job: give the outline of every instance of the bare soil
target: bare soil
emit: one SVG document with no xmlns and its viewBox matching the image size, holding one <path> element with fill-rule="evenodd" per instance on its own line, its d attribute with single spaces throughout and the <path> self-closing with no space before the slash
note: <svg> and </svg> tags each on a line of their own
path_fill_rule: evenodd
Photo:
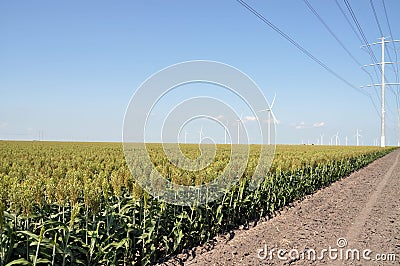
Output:
<svg viewBox="0 0 400 266">
<path fill-rule="evenodd" d="M 281 211 L 274 218 L 266 219 L 247 229 L 236 230 L 225 236 L 218 236 L 213 244 L 194 248 L 185 254 L 181 254 L 172 258 L 162 265 L 323 265 L 400 265 L 400 150 L 396 150 L 362 169 L 299 201 Z M 395 260 L 387 261 L 377 260 L 391 255 L 395 253 Z M 278 249 L 283 249 L 287 252 L 280 253 L 284 259 L 278 257 Z M 322 255 L 322 249 L 331 249 L 331 254 L 328 250 Z M 356 260 L 358 250 L 360 259 Z M 315 258 L 312 251 L 316 252 Z"/>
</svg>

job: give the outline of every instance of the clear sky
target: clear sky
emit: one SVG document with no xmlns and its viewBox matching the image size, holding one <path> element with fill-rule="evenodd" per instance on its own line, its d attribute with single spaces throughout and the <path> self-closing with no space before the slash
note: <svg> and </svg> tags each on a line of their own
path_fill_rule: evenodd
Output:
<svg viewBox="0 0 400 266">
<path fill-rule="evenodd" d="M 380 118 L 370 98 L 346 85 L 303 54 L 236 1 L 41 1 L 16 1 L 0 0 L 0 139 L 29 139 L 103 141 L 121 141 L 124 115 L 130 99 L 141 83 L 154 73 L 172 64 L 190 60 L 212 60 L 232 65 L 249 75 L 260 87 L 269 101 L 277 94 L 273 111 L 279 121 L 276 129 L 277 143 L 316 143 L 323 133 L 325 144 L 338 132 L 343 144 L 347 135 L 349 144 L 355 144 L 356 128 L 361 130 L 361 142 L 370 146 L 380 135 Z M 302 0 L 249 1 L 250 5 L 329 67 L 357 87 L 371 83 L 370 79 L 351 58 L 310 11 Z M 361 43 L 341 13 L 334 0 L 308 0 L 314 8 L 341 41 L 361 64 L 371 64 L 372 60 L 365 50 L 360 49 Z M 369 42 L 375 42 L 381 37 L 369 0 L 348 0 Z M 388 144 L 397 144 L 397 106 L 394 87 L 387 90 L 387 132 Z M 384 0 L 394 40 L 400 38 L 399 20 L 400 0 Z M 373 0 L 384 36 L 390 36 L 389 30 L 381 0 Z M 370 94 L 376 106 L 380 110 L 379 88 L 364 88 Z M 188 130 L 188 141 L 197 141 L 199 123 Z M 387 65 L 387 80 L 395 82 L 393 67 Z M 213 137 L 219 142 L 223 141 L 223 130 Z M 203 91 L 199 85 L 191 91 L 191 96 Z M 338 1 L 352 23 L 343 0 Z M 373 47 L 376 57 L 380 60 L 380 47 Z M 393 45 L 387 48 L 395 61 Z M 368 69 L 374 76 L 374 83 L 380 83 L 372 69 Z M 210 134 L 215 130 L 210 128 L 203 134 Z M 168 98 L 164 107 L 168 106 Z"/>
</svg>

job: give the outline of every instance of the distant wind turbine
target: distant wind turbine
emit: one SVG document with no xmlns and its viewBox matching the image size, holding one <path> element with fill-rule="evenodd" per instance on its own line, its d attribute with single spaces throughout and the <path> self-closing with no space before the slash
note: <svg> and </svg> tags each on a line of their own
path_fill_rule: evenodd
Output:
<svg viewBox="0 0 400 266">
<path fill-rule="evenodd" d="M 239 120 L 235 120 L 238 122 L 237 133 L 237 144 L 240 144 L 240 126 L 242 122 L 243 113 L 242 113 Z"/>
<path fill-rule="evenodd" d="M 359 134 L 359 130 L 357 127 L 356 134 L 356 145 L 359 146 L 359 137 L 363 137 L 361 136 L 363 135 Z"/>
<path fill-rule="evenodd" d="M 199 145 L 202 141 L 203 137 L 203 126 L 201 126 L 201 130 L 199 132 Z"/>
<path fill-rule="evenodd" d="M 265 110 L 268 114 L 268 143 L 270 146 L 271 142 L 271 115 L 275 124 L 277 121 L 277 120 L 272 110 L 273 106 L 275 102 L 276 96 L 276 94 L 275 94 L 270 107 L 266 109 L 260 110 L 258 111 L 260 112 L 264 112 Z"/>
<path fill-rule="evenodd" d="M 338 133 L 337 131 L 337 134 L 332 137 L 335 137 L 335 144 L 336 146 L 340 145 L 339 131 Z"/>
<path fill-rule="evenodd" d="M 323 136 L 325 135 L 321 134 L 320 139 L 321 137 L 320 145 L 323 145 Z"/>
<path fill-rule="evenodd" d="M 228 123 L 229 123 L 227 119 L 226 123 L 226 127 L 224 127 L 224 143 L 227 144 L 227 131 Z"/>
<path fill-rule="evenodd" d="M 187 132 L 185 129 L 184 141 L 185 139 L 185 144 L 187 144 Z"/>
</svg>

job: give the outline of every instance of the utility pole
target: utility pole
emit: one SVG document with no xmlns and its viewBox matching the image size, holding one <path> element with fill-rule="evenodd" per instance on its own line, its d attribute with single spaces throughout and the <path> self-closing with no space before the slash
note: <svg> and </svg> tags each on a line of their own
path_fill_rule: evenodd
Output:
<svg viewBox="0 0 400 266">
<path fill-rule="evenodd" d="M 400 42 L 400 40 L 385 41 L 386 37 L 381 37 L 379 42 L 369 44 L 361 46 L 361 47 L 377 45 L 380 44 L 381 46 L 381 63 L 380 63 L 365 65 L 362 67 L 381 65 L 381 75 L 382 73 L 381 79 L 382 79 L 380 84 L 372 84 L 365 86 L 361 86 L 364 87 L 369 87 L 380 86 L 381 88 L 381 141 L 380 146 L 385 148 L 386 144 L 385 125 L 385 85 L 400 85 L 400 83 L 390 83 L 386 82 L 385 73 L 385 64 L 394 64 L 398 62 L 385 62 L 385 43 L 396 42 Z M 399 132 L 400 130 L 400 121 L 399 123 Z M 400 140 L 400 134 L 399 136 L 399 142 Z"/>
<path fill-rule="evenodd" d="M 382 74 L 381 93 L 382 97 L 381 102 L 381 147 L 385 147 L 386 142 L 385 139 L 385 39 L 383 36 L 381 39 L 381 48 L 382 58 L 381 62 Z"/>
</svg>

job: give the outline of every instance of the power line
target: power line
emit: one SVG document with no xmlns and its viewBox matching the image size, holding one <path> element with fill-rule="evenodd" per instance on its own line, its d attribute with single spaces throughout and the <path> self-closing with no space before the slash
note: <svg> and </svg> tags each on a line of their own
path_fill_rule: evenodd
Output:
<svg viewBox="0 0 400 266">
<path fill-rule="evenodd" d="M 368 46 L 368 41 L 354 13 L 348 0 L 344 0 L 344 1 L 349 12 L 363 40 L 364 44 L 365 44 L 374 63 L 377 64 L 378 62 L 377 58 L 376 57 L 371 48 L 371 47 Z"/>
<path fill-rule="evenodd" d="M 378 19 L 375 7 L 373 3 L 373 0 L 370 0 L 370 5 L 372 9 L 374 17 L 380 33 L 382 38 L 383 36 L 384 38 L 384 36 L 381 26 L 379 22 L 379 19 Z M 389 52 L 386 47 L 385 49 L 387 52 L 389 59 L 389 60 L 393 62 L 393 61 Z M 395 73 L 396 73 L 396 70 L 392 63 L 392 67 Z M 373 62 L 376 63 L 378 62 Z M 386 81 L 386 76 L 385 79 Z M 344 0 L 346 1 L 348 0 Z"/>
<path fill-rule="evenodd" d="M 361 64 L 353 55 L 347 48 L 334 32 L 333 32 L 327 24 L 318 13 L 312 6 L 309 2 L 308 0 L 303 0 L 303 1 L 307 6 L 310 10 L 318 19 L 339 44 L 353 60 L 358 66 L 361 66 Z"/>
<path fill-rule="evenodd" d="M 391 37 L 394 38 L 394 36 L 393 36 L 389 20 L 386 7 L 385 2 L 386 1 L 382 0 L 382 3 L 386 20 L 388 26 L 389 32 Z M 399 69 L 398 64 L 396 64 L 395 77 L 396 75 L 396 83 L 399 83 L 399 73 L 398 75 Z M 395 62 L 399 61 L 398 60 L 398 57 L 397 50 L 395 46 L 394 42 L 392 42 L 394 51 L 395 53 Z M 400 94 L 399 87 L 398 85 L 397 88 L 397 94 Z M 398 109 L 400 109 L 400 106 L 398 106 Z M 397 96 L 398 98 L 398 95 Z"/>
<path fill-rule="evenodd" d="M 360 43 L 363 43 L 363 41 L 357 32 L 353 25 L 350 21 L 343 9 L 339 3 L 338 0 L 335 0 L 336 4 L 340 10 L 345 19 L 358 39 L 359 39 Z"/>
<path fill-rule="evenodd" d="M 385 147 L 386 143 L 385 124 L 385 112 L 386 114 L 385 107 L 385 85 L 394 85 L 397 83 L 388 83 L 386 82 L 385 71 L 385 64 L 390 63 L 385 61 L 385 43 L 389 43 L 390 41 L 385 41 L 385 37 L 380 37 L 381 42 L 379 42 L 368 44 L 368 46 L 372 46 L 380 44 L 381 46 L 381 54 L 382 56 L 381 63 L 377 64 L 372 64 L 372 66 L 377 65 L 381 65 L 382 80 L 380 84 L 372 84 L 367 86 L 367 87 L 374 86 L 381 86 L 381 140 L 381 147 Z M 398 145 L 400 145 L 400 116 L 399 119 L 399 134 Z M 395 93 L 397 105 L 399 104 L 398 99 L 398 98 Z M 396 115 L 391 110 L 390 108 L 386 107 L 388 110 L 392 112 L 395 117 Z M 394 40 L 392 42 L 400 42 L 400 41 Z"/>
<path fill-rule="evenodd" d="M 392 38 L 393 38 L 392 32 L 389 21 L 387 13 L 386 4 L 385 6 L 385 2 L 386 1 L 382 0 L 382 4 L 384 9 L 384 13 L 386 18 L 386 21 L 388 25 L 389 32 Z"/>
<path fill-rule="evenodd" d="M 244 7 L 256 16 L 263 22 L 283 37 L 293 45 L 304 54 L 310 58 L 322 67 L 327 71 L 346 84 L 356 90 L 362 93 L 367 96 L 369 96 L 370 95 L 366 93 L 342 77 L 313 55 L 307 50 L 294 40 L 288 35 L 281 30 L 253 8 L 244 1 L 242 0 L 235 0 L 238 2 Z"/>
<path fill-rule="evenodd" d="M 387 13 L 386 4 L 385 6 L 385 2 L 386 1 L 382 0 L 382 3 L 384 11 L 385 16 L 389 31 L 391 37 L 394 38 L 394 36 L 393 36 L 389 20 Z M 396 59 L 396 63 L 398 59 L 397 50 L 395 47 L 394 43 L 392 43 L 393 45 L 394 50 Z M 398 66 L 397 64 L 397 68 L 396 75 L 398 79 Z"/>
<path fill-rule="evenodd" d="M 373 11 L 373 12 L 375 19 L 376 22 L 378 26 L 379 32 L 380 30 L 381 37 L 384 37 L 384 35 L 378 19 L 376 11 L 372 0 L 370 0 L 370 4 Z"/>
<path fill-rule="evenodd" d="M 391 54 L 387 48 L 387 53 L 390 61 L 394 63 L 392 63 L 391 65 L 393 69 L 395 76 L 395 83 L 399 84 L 399 79 L 398 70 L 399 70 L 397 62 L 398 61 L 398 57 L 396 48 L 394 42 L 392 42 L 395 54 L 395 63 L 392 59 Z M 396 88 L 396 92 L 390 85 L 389 87 L 391 92 L 394 94 L 396 102 L 398 121 L 399 125 L 398 132 L 399 135 L 398 144 L 400 144 L 400 101 L 399 96 L 400 92 L 398 84 Z M 382 2 L 384 13 L 388 27 L 390 35 L 393 38 L 392 32 L 388 17 L 387 12 L 386 6 L 384 0 L 382 0 Z M 372 0 L 370 0 L 371 6 L 374 13 L 375 19 L 377 23 L 379 29 L 382 36 L 383 37 L 382 29 L 381 29 Z M 396 67 L 393 65 L 396 64 Z"/>
<path fill-rule="evenodd" d="M 372 77 L 369 72 L 364 69 L 361 64 L 353 55 L 349 50 L 343 43 L 339 38 L 327 24 L 323 19 L 313 7 L 308 0 L 303 0 L 303 1 L 307 6 L 308 8 L 317 18 L 326 29 L 333 37 L 346 52 L 352 59 L 356 64 L 359 67 L 367 74 L 371 77 L 371 81 L 373 81 Z M 370 95 L 369 93 L 368 95 L 372 103 L 373 103 L 375 109 L 379 117 L 379 112 L 374 101 Z M 374 90 L 377 95 L 377 92 L 375 88 Z"/>
<path fill-rule="evenodd" d="M 380 33 L 382 38 L 384 35 L 380 24 L 377 15 L 374 5 L 372 0 L 370 0 L 370 3 L 374 16 L 376 22 Z M 393 62 L 391 55 L 389 51 L 386 46 L 386 48 L 385 49 L 388 55 L 390 61 Z M 394 65 L 392 64 L 393 71 L 396 73 L 396 70 Z M 389 27 L 390 29 L 390 25 L 388 23 Z M 387 15 L 386 13 L 384 14 Z M 386 9 L 384 10 L 386 11 Z M 392 35 L 391 37 L 393 37 Z"/>
<path fill-rule="evenodd" d="M 354 13 L 348 0 L 343 0 L 361 36 L 374 63 L 374 65 L 378 65 L 378 62 L 376 58 L 374 53 L 371 48 L 368 44 L 368 41 L 357 18 Z M 383 49 L 387 50 L 387 47 L 384 46 L 384 38 L 382 28 L 379 22 L 379 20 L 372 0 L 370 0 L 370 4 L 379 30 L 381 34 L 382 40 L 382 45 Z M 400 118 L 399 89 L 397 89 L 397 94 L 395 94 L 396 101 L 398 109 L 399 119 L 399 144 L 400 142 Z M 341 7 L 337 1 L 338 0 L 334 0 L 348 22 L 356 35 L 358 39 L 359 36 L 355 31 Z M 383 141 L 380 142 L 384 144 L 384 120 L 383 115 L 384 111 L 382 111 L 382 135 Z M 386 81 L 386 77 L 384 73 L 383 69 L 379 69 L 382 75 L 382 83 L 384 84 Z M 384 7 L 386 19 L 390 29 L 390 24 L 388 19 L 385 5 L 383 0 L 382 1 Z M 396 70 L 392 64 L 393 69 L 396 75 L 396 83 L 398 83 L 398 65 Z M 382 110 L 384 110 L 384 104 L 383 91 L 382 94 Z M 307 5 L 311 10 L 312 8 L 310 4 L 309 4 L 307 0 L 303 0 Z M 392 60 L 389 51 L 387 53 L 391 62 Z M 370 77 L 373 82 L 373 78 L 367 71 L 365 71 Z M 373 103 L 376 110 L 376 107 L 371 96 L 371 100 Z M 374 67 L 375 74 L 378 76 L 375 68 Z M 394 114 L 390 108 L 387 109 Z M 397 52 L 393 43 L 393 45 L 396 53 Z M 374 88 L 375 93 L 377 94 L 375 87 Z M 313 11 L 314 15 L 317 13 Z M 397 53 L 396 55 L 396 62 L 397 60 Z M 375 96 L 379 99 L 378 95 Z M 322 18 L 319 20 L 322 22 Z M 381 63 L 384 64 L 384 62 Z"/>
<path fill-rule="evenodd" d="M 375 7 L 373 3 L 373 0 L 370 0 L 370 5 L 372 9 L 374 17 L 380 33 L 381 37 L 385 37 L 384 36 L 381 25 L 380 24 L 376 11 Z M 391 62 L 392 61 L 394 61 L 391 58 L 390 54 L 387 49 L 386 49 L 388 56 Z M 393 64 L 392 66 L 395 72 L 395 70 Z"/>
<path fill-rule="evenodd" d="M 370 46 L 368 45 L 368 41 L 364 33 L 360 24 L 357 19 L 354 12 L 351 7 L 350 2 L 349 4 L 348 0 L 344 0 L 344 2 L 352 18 L 358 29 L 359 33 L 360 33 L 370 55 L 375 65 L 378 65 L 378 61 Z M 382 30 L 377 17 L 375 8 L 374 7 L 372 0 L 370 0 L 370 2 L 375 18 L 376 21 L 378 25 L 378 27 L 383 38 L 383 35 Z M 382 74 L 382 69 L 379 68 L 379 70 Z M 376 70 L 374 67 L 374 70 L 377 76 Z M 384 80 L 386 81 L 386 76 L 384 76 Z M 390 59 L 390 56 L 388 52 L 389 57 Z"/>
<path fill-rule="evenodd" d="M 347 23 L 353 32 L 354 34 L 360 42 L 362 44 L 364 44 L 364 42 L 361 38 L 360 35 L 354 27 L 343 8 L 342 7 L 339 3 L 338 0 L 335 0 L 335 2 L 338 8 L 345 19 Z M 373 78 L 371 74 L 363 67 L 362 66 L 362 70 L 370 77 L 371 81 L 371 83 L 375 83 Z M 380 100 L 376 87 L 373 88 L 373 89 L 378 100 L 379 102 Z M 373 68 L 376 78 L 379 79 L 379 77 L 376 68 Z M 379 113 L 377 109 L 375 104 L 374 103 L 374 107 L 376 110 L 379 117 Z M 371 100 L 373 103 L 372 97 Z"/>
</svg>

